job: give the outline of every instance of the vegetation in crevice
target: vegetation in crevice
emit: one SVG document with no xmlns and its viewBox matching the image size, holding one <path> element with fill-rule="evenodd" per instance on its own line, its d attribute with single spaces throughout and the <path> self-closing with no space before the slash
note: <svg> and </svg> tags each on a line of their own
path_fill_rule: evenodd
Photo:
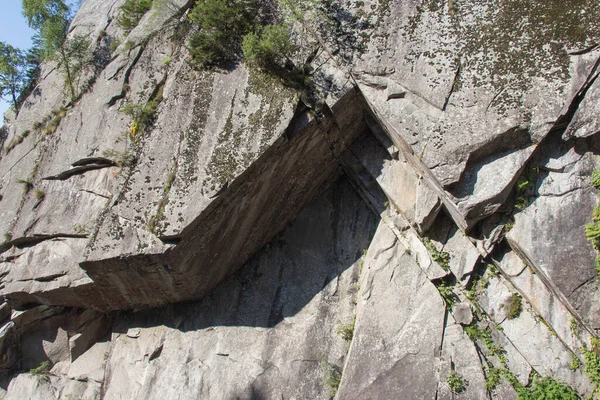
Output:
<svg viewBox="0 0 600 400">
<path fill-rule="evenodd" d="M 434 243 L 428 238 L 424 236 L 423 242 L 429 252 L 430 256 L 431 256 L 432 260 L 439 264 L 445 271 L 450 271 L 449 261 L 450 263 L 450 256 L 448 252 L 438 250 Z"/>
<path fill-rule="evenodd" d="M 600 276 L 600 205 L 596 205 L 593 210 L 592 215 L 592 221 L 584 226 L 586 238 L 591 244 L 594 250 L 598 251 L 597 252 L 595 260 L 596 274 Z M 596 188 L 600 188 L 600 170 L 593 170 L 591 178 L 591 182 L 592 186 Z"/>
<path fill-rule="evenodd" d="M 337 332 L 345 341 L 350 342 L 352 341 L 354 335 L 354 331 L 356 319 L 356 315 L 354 315 L 352 320 L 350 323 L 339 325 L 336 330 Z"/>
<path fill-rule="evenodd" d="M 160 235 L 159 223 L 165 219 L 165 209 L 169 202 L 169 194 L 176 177 L 177 165 L 177 161 L 171 166 L 171 171 L 167 174 L 160 200 L 157 205 L 157 210 L 156 214 L 149 218 L 147 223 L 147 227 L 149 231 L 156 235 Z"/>
<path fill-rule="evenodd" d="M 163 98 L 163 93 L 164 83 L 160 83 L 151 99 L 144 104 L 125 104 L 120 111 L 126 115 L 130 116 L 132 119 L 129 126 L 129 136 L 133 143 L 137 143 L 139 139 L 139 134 L 145 131 L 155 120 L 157 110 Z"/>
<path fill-rule="evenodd" d="M 594 393 L 600 393 L 600 358 L 598 354 L 600 353 L 600 339 L 592 338 L 591 341 L 591 349 L 583 348 L 581 349 L 584 359 L 584 371 L 586 375 L 590 380 L 594 387 Z"/>
<path fill-rule="evenodd" d="M 529 199 L 532 193 L 534 186 L 539 170 L 534 167 L 527 167 L 522 173 L 519 177 L 515 186 L 515 196 L 514 205 L 515 209 L 521 211 L 525 209 L 529 204 Z"/>
<path fill-rule="evenodd" d="M 569 365 L 569 369 L 572 371 L 574 371 L 578 370 L 581 366 L 581 362 L 580 360 L 575 354 L 571 353 L 571 360 Z"/>
<path fill-rule="evenodd" d="M 338 389 L 341 382 L 342 375 L 342 371 L 340 367 L 334 364 L 329 363 L 325 359 L 321 359 L 321 366 L 323 373 L 323 381 L 324 385 L 330 388 L 330 393 L 331 397 L 335 397 Z"/>
<path fill-rule="evenodd" d="M 107 158 L 113 161 L 116 165 L 120 167 L 124 167 L 131 166 L 133 163 L 134 157 L 132 151 L 129 149 L 127 149 L 120 151 L 113 149 L 105 149 L 102 153 L 103 157 Z"/>
<path fill-rule="evenodd" d="M 444 300 L 448 309 L 452 309 L 456 305 L 460 298 L 455 294 L 453 289 L 453 285 L 449 284 L 446 280 L 442 280 L 436 286 L 440 294 Z"/>
<path fill-rule="evenodd" d="M 466 389 L 466 382 L 456 371 L 452 371 L 447 377 L 446 382 L 449 388 L 452 393 L 457 394 L 463 393 Z"/>
<path fill-rule="evenodd" d="M 120 13 L 117 19 L 117 25 L 124 31 L 127 36 L 139 23 L 142 17 L 151 9 L 154 0 L 126 0 L 119 8 Z"/>
<path fill-rule="evenodd" d="M 49 367 L 49 362 L 47 361 L 42 361 L 39 366 L 30 370 L 29 372 L 31 375 L 40 376 L 46 376 L 50 375 Z"/>
<path fill-rule="evenodd" d="M 510 320 L 515 319 L 519 317 L 521 313 L 523 308 L 522 302 L 522 298 L 518 293 L 513 293 L 507 301 L 508 311 L 507 318 Z"/>
</svg>

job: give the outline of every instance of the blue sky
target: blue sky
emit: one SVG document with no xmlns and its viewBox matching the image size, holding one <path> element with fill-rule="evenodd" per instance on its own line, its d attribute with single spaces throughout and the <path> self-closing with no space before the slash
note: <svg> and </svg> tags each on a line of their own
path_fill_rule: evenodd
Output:
<svg viewBox="0 0 600 400">
<path fill-rule="evenodd" d="M 34 31 L 28 27 L 26 21 L 21 12 L 21 0 L 2 0 L 0 16 L 0 40 L 13 46 L 21 49 L 25 51 L 31 46 L 31 41 Z M 2 114 L 9 108 L 10 104 L 4 100 L 0 100 L 0 126 L 2 123 Z M 80 1 L 68 1 L 76 8 Z"/>
<path fill-rule="evenodd" d="M 13 46 L 25 50 L 31 46 L 31 36 L 35 33 L 27 25 L 25 20 L 21 13 L 21 0 L 4 0 L 2 6 L 2 12 L 0 12 L 0 40 Z M 3 115 L 6 110 L 7 110 L 10 104 L 5 101 L 0 99 L 0 115 Z M 0 117 L 0 124 L 2 122 Z"/>
</svg>

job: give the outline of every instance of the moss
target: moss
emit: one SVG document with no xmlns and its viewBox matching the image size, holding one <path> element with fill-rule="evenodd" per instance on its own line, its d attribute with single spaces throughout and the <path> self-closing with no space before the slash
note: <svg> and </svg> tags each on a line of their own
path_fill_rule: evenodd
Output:
<svg viewBox="0 0 600 400">
<path fill-rule="evenodd" d="M 46 376 L 50 374 L 49 369 L 49 362 L 47 361 L 43 361 L 39 366 L 30 370 L 29 373 L 33 375 L 42 376 Z"/>
<path fill-rule="evenodd" d="M 522 303 L 522 297 L 518 294 L 514 293 L 516 294 L 512 294 L 508 300 L 508 313 L 507 318 L 510 320 L 515 319 L 519 317 L 521 313 L 523 308 Z"/>
<path fill-rule="evenodd" d="M 501 113 L 521 102 L 523 95 L 537 78 L 553 81 L 567 82 L 570 77 L 570 61 L 569 50 L 586 48 L 600 40 L 600 21 L 596 17 L 600 12 L 599 2 L 592 0 L 576 0 L 571 2 L 534 0 L 524 2 L 519 0 L 448 0 L 448 8 L 441 7 L 441 0 L 425 0 L 410 19 L 405 29 L 405 35 L 414 40 L 413 51 L 408 60 L 414 62 L 421 57 L 420 38 L 431 32 L 431 24 L 442 25 L 443 35 L 457 38 L 456 42 L 452 41 L 453 48 L 449 48 L 443 40 L 433 51 L 436 55 L 436 62 L 443 63 L 453 54 L 460 54 L 472 72 L 471 84 L 477 86 L 492 85 L 499 91 L 494 106 Z M 435 38 L 427 43 L 435 43 Z"/>
</svg>

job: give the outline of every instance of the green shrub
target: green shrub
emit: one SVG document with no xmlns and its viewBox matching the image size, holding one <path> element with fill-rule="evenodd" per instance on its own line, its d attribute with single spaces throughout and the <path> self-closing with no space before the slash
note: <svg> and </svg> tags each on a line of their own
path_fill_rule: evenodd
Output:
<svg viewBox="0 0 600 400">
<path fill-rule="evenodd" d="M 461 376 L 459 375 L 454 371 L 453 370 L 447 378 L 447 383 L 449 388 L 452 393 L 458 394 L 463 392 L 466 390 L 466 386 L 465 382 Z"/>
<path fill-rule="evenodd" d="M 484 370 L 485 374 L 485 389 L 491 392 L 497 387 L 501 380 L 501 371 L 498 369 L 490 365 L 487 369 Z"/>
<path fill-rule="evenodd" d="M 592 350 L 589 350 L 583 347 L 581 350 L 584 357 L 584 362 L 585 366 L 584 371 L 585 373 L 593 384 L 596 390 L 600 389 L 600 358 L 597 354 L 598 347 L 596 342 L 592 341 Z"/>
<path fill-rule="evenodd" d="M 550 377 L 540 377 L 539 375 L 535 374 L 532 382 L 527 387 L 519 386 L 515 388 L 518 396 L 518 400 L 536 400 L 540 399 L 559 400 L 576 400 L 580 398 L 577 394 L 571 387 L 564 383 L 559 382 Z"/>
<path fill-rule="evenodd" d="M 437 288 L 440 294 L 443 298 L 447 304 L 448 308 L 452 308 L 457 302 L 459 299 L 457 295 L 454 292 L 451 286 L 449 286 L 446 282 L 442 282 Z"/>
<path fill-rule="evenodd" d="M 571 359 L 569 367 L 570 370 L 575 371 L 579 369 L 581 365 L 581 362 L 577 356 L 572 353 L 571 354 Z"/>
<path fill-rule="evenodd" d="M 585 233 L 587 238 L 591 243 L 594 249 L 599 250 L 600 248 L 600 204 L 594 207 L 592 218 L 592 222 L 585 224 Z"/>
<path fill-rule="evenodd" d="M 595 170 L 592 172 L 591 179 L 591 183 L 595 188 L 600 189 L 600 170 Z"/>
<path fill-rule="evenodd" d="M 284 69 L 286 62 L 289 62 L 291 57 L 296 51 L 296 47 L 289 38 L 291 34 L 287 26 L 283 25 L 268 25 L 248 34 L 243 38 L 242 49 L 244 57 L 249 65 L 256 66 L 269 72 L 280 71 Z"/>
<path fill-rule="evenodd" d="M 143 16 L 149 11 L 152 6 L 153 0 L 126 0 L 119 8 L 121 13 L 117 19 L 117 23 L 127 34 L 136 27 Z"/>
<path fill-rule="evenodd" d="M 203 68 L 217 66 L 222 66 L 238 59 L 240 55 L 242 38 L 252 29 L 254 18 L 258 14 L 255 3 L 238 0 L 200 0 L 191 12 L 189 17 L 198 30 L 190 38 L 189 49 L 193 64 L 198 68 Z"/>
<path fill-rule="evenodd" d="M 154 121 L 158 107 L 163 98 L 163 87 L 161 86 L 157 91 L 153 98 L 144 105 L 138 104 L 133 105 L 131 104 L 126 104 L 120 111 L 133 118 L 130 125 L 129 132 L 130 136 L 135 140 L 138 133 L 143 131 Z"/>
</svg>

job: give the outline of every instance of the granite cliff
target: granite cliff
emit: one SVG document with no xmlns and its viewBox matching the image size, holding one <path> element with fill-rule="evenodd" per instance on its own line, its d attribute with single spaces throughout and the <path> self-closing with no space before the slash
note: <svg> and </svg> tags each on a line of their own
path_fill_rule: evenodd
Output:
<svg viewBox="0 0 600 400">
<path fill-rule="evenodd" d="M 600 383 L 599 360 L 600 299 L 594 245 L 583 227 L 597 218 L 598 192 L 592 175 L 600 166 L 600 80 L 600 5 L 591 1 L 560 2 L 479 0 L 333 1 L 306 3 L 301 19 L 280 2 L 277 13 L 287 14 L 311 73 L 310 91 L 293 88 L 282 79 L 239 60 L 223 68 L 199 69 L 190 65 L 188 17 L 195 1 L 156 1 L 129 33 L 116 23 L 124 0 L 86 0 L 71 23 L 70 36 L 83 35 L 91 41 L 91 61 L 78 78 L 76 99 L 64 92 L 64 77 L 52 62 L 43 63 L 40 80 L 19 111 L 5 115 L 5 137 L 0 164 L 0 295 L 0 366 L 5 399 L 504 399 L 597 397 Z M 151 106 L 152 116 L 141 124 L 138 112 Z"/>
</svg>

